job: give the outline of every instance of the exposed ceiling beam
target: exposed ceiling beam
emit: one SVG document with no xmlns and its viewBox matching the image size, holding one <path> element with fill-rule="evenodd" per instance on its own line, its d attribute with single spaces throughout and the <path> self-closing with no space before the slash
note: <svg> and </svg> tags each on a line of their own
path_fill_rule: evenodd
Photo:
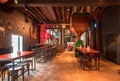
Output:
<svg viewBox="0 0 120 81">
<path fill-rule="evenodd" d="M 37 7 L 38 9 L 38 11 L 45 21 L 49 19 L 42 13 L 45 13 L 41 11 L 41 7 Z"/>
<path fill-rule="evenodd" d="M 31 20 L 35 19 L 33 18 L 34 17 L 27 12 L 26 13 L 25 10 L 23 9 L 25 8 L 16 8 L 18 7 L 14 8 L 22 14 L 24 14 L 25 16 L 25 13 L 27 14 L 26 15 L 27 18 Z M 20 10 L 21 10 L 22 11 L 20 11 Z"/>
<path fill-rule="evenodd" d="M 57 20 L 56 16 L 52 7 L 47 7 L 50 13 L 53 20 L 56 21 Z"/>
<path fill-rule="evenodd" d="M 58 15 L 58 20 L 61 21 L 60 13 L 59 12 L 59 8 L 58 7 L 54 8 L 56 9 L 57 17 Z"/>
<path fill-rule="evenodd" d="M 42 15 L 38 9 L 39 8 L 34 8 L 39 15 L 43 23 L 44 21 L 45 23 L 46 18 Z"/>
<path fill-rule="evenodd" d="M 66 11 L 67 11 L 67 21 L 69 21 L 69 16 L 70 18 L 69 14 L 70 16 L 70 8 L 68 7 Z"/>
<path fill-rule="evenodd" d="M 36 12 L 36 7 L 32 7 L 30 8 L 33 13 L 43 22 L 45 22 L 41 16 L 37 10 Z"/>
<path fill-rule="evenodd" d="M 24 13 L 32 14 L 30 15 L 38 20 L 41 20 L 30 10 L 28 9 L 24 11 L 26 12 Z M 23 7 L 23 9 L 24 9 L 24 8 Z"/>
<path fill-rule="evenodd" d="M 68 21 L 49 21 L 46 23 L 51 24 L 70 24 L 70 22 Z"/>
<path fill-rule="evenodd" d="M 50 22 L 51 21 L 53 20 L 49 11 L 48 7 L 42 7 L 41 9 L 44 15 L 46 15 L 46 16 Z"/>
<path fill-rule="evenodd" d="M 62 7 L 62 21 L 65 21 L 65 16 L 64 7 Z"/>
<path fill-rule="evenodd" d="M 118 0 L 103 0 L 105 1 L 101 0 L 68 0 L 70 1 L 66 0 L 57 0 L 59 1 L 53 0 L 27 0 L 29 1 L 24 1 L 31 6 L 35 6 L 33 7 L 38 6 L 36 7 L 40 6 L 44 7 L 42 6 L 51 6 L 56 7 L 54 6 L 58 7 L 59 5 L 59 7 L 62 6 L 109 6 L 116 5 L 120 5 L 120 1 Z M 19 1 L 17 5 L 14 6 L 25 6 L 21 3 Z"/>
</svg>

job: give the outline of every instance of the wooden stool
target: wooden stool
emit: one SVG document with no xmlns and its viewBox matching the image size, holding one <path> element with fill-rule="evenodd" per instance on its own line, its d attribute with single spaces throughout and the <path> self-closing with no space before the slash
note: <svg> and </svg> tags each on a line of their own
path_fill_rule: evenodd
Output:
<svg viewBox="0 0 120 81">
<path fill-rule="evenodd" d="M 29 68 L 30 66 L 30 64 L 33 71 L 33 61 L 31 60 L 24 60 L 21 62 L 29 64 Z"/>
<path fill-rule="evenodd" d="M 8 71 L 8 67 L 7 66 L 4 66 L 0 67 L 0 76 L 2 80 L 0 81 L 3 81 L 5 77 L 5 73 L 7 69 Z"/>
<path fill-rule="evenodd" d="M 13 75 L 14 79 L 17 79 L 18 81 L 18 77 L 21 75 L 22 75 L 22 77 L 23 81 L 24 81 L 24 66 L 18 65 L 17 64 L 14 68 L 14 77 Z M 8 81 L 10 81 L 10 76 L 12 75 L 13 69 L 11 67 L 8 72 Z M 18 75 L 19 71 L 21 71 L 21 74 L 19 76 L 19 73 Z"/>
</svg>

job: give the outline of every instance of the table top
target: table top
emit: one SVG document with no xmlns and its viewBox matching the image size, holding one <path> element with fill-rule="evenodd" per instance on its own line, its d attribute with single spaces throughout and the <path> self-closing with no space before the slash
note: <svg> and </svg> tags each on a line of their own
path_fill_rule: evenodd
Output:
<svg viewBox="0 0 120 81">
<path fill-rule="evenodd" d="M 98 53 L 96 54 L 100 53 L 100 51 L 89 48 L 90 49 L 84 48 L 77 47 L 77 49 L 84 53 Z"/>
<path fill-rule="evenodd" d="M 34 51 L 24 51 L 20 52 L 19 56 L 16 52 L 12 53 L 9 53 L 0 55 L 0 61 L 7 61 L 8 59 L 8 61 L 17 59 L 23 57 L 28 56 L 34 54 Z"/>
</svg>

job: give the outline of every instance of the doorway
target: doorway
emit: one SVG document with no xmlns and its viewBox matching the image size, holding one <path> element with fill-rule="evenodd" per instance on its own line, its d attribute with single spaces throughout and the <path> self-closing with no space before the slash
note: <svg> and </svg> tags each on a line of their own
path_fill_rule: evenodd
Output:
<svg viewBox="0 0 120 81">
<path fill-rule="evenodd" d="M 12 35 L 12 42 L 13 52 L 17 52 L 19 49 L 19 51 L 23 51 L 23 36 L 16 35 Z"/>
</svg>

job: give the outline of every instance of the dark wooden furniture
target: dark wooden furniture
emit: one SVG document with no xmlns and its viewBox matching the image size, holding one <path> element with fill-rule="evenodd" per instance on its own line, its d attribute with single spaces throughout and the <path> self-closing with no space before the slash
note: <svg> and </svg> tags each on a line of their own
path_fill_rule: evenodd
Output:
<svg viewBox="0 0 120 81">
<path fill-rule="evenodd" d="M 13 70 L 11 74 L 13 75 L 11 75 L 12 77 L 12 81 L 15 81 L 14 76 L 14 62 L 17 58 L 18 59 L 29 56 L 29 55 L 33 55 L 34 68 L 36 65 L 36 64 L 34 56 L 34 51 L 22 51 L 20 55 L 18 55 L 15 53 L 9 53 L 1 55 L 0 56 L 0 61 L 11 61 L 12 63 L 12 70 Z"/>
<path fill-rule="evenodd" d="M 56 55 L 57 50 L 56 52 L 56 46 L 52 45 L 46 45 L 36 44 L 36 48 L 33 50 L 36 52 L 35 57 L 38 63 L 39 62 L 46 62 L 52 60 Z"/>
<path fill-rule="evenodd" d="M 3 81 L 3 80 L 5 76 L 5 71 L 9 69 L 6 69 L 9 67 L 4 65 L 6 65 L 6 64 L 10 62 L 10 61 L 1 62 L 0 60 L 0 75 L 2 79 L 2 81 Z M 4 48 L 0 48 L 0 55 L 2 55 L 8 53 L 12 53 L 13 51 L 13 47 L 2 47 Z"/>
<path fill-rule="evenodd" d="M 98 69 L 99 71 L 100 61 L 100 52 L 98 50 L 83 48 L 77 47 L 78 51 L 79 49 L 80 58 L 80 62 L 83 69 L 84 71 L 85 67 L 88 67 L 90 69 Z"/>
</svg>

